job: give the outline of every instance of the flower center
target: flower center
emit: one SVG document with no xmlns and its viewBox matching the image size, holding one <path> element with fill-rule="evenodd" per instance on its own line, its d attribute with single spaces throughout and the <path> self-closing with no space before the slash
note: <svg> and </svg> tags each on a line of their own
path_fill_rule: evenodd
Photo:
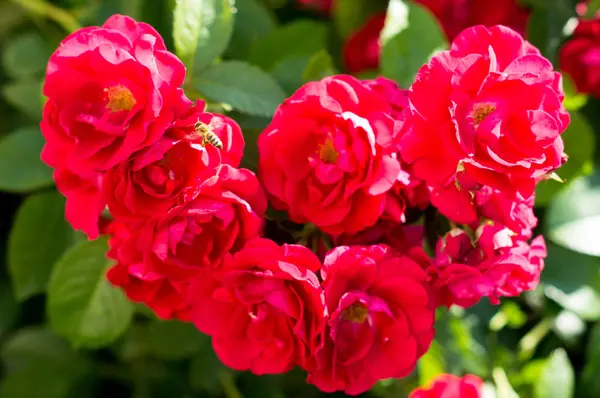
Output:
<svg viewBox="0 0 600 398">
<path fill-rule="evenodd" d="M 342 314 L 343 319 L 356 323 L 364 323 L 367 318 L 369 312 L 366 306 L 359 302 L 355 302 L 343 311 Z"/>
<path fill-rule="evenodd" d="M 131 91 L 126 87 L 120 84 L 103 89 L 107 94 L 108 101 L 106 107 L 108 109 L 112 112 L 129 111 L 133 108 L 136 103 L 136 101 Z"/>
<path fill-rule="evenodd" d="M 324 143 L 319 145 L 319 156 L 321 160 L 325 163 L 329 163 L 331 164 L 336 163 L 339 154 L 336 150 L 333 144 L 333 140 L 329 137 Z"/>
<path fill-rule="evenodd" d="M 490 114 L 496 110 L 496 106 L 492 104 L 488 103 L 479 103 L 474 105 L 472 113 L 472 117 L 474 121 L 476 126 L 477 126 Z"/>
</svg>

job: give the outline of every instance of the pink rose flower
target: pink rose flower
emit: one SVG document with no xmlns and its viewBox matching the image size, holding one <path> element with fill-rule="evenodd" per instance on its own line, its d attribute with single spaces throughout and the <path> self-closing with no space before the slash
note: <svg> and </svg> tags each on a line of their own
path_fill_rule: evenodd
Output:
<svg viewBox="0 0 600 398">
<path fill-rule="evenodd" d="M 449 374 L 444 374 L 437 377 L 431 384 L 429 388 L 418 388 L 411 392 L 408 398 L 483 398 L 483 392 L 484 382 L 478 377 L 474 375 L 467 375 L 460 377 Z"/>
</svg>

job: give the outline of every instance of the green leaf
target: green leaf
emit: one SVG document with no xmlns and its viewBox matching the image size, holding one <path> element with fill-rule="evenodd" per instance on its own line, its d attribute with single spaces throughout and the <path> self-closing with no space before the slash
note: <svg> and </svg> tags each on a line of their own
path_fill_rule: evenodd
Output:
<svg viewBox="0 0 600 398">
<path fill-rule="evenodd" d="M 294 55 L 283 59 L 274 66 L 270 73 L 280 86 L 285 90 L 286 94 L 291 95 L 306 82 L 302 75 L 310 63 L 311 56 L 307 55 Z"/>
<path fill-rule="evenodd" d="M 65 253 L 55 266 L 52 273 L 48 290 L 47 311 L 52 329 L 67 338 L 74 346 L 95 348 L 105 346 L 113 342 L 124 332 L 131 322 L 133 311 L 133 306 L 122 291 L 110 285 L 104 276 L 109 263 L 105 255 L 107 248 L 106 238 L 78 244 Z"/>
<path fill-rule="evenodd" d="M 19 209 L 9 237 L 8 248 L 8 269 L 11 276 L 14 293 L 18 300 L 24 300 L 34 295 L 45 291 L 53 265 L 59 258 L 72 241 L 72 230 L 65 220 L 64 212 L 65 200 L 61 195 L 55 192 L 49 192 L 30 196 L 24 201 Z"/>
<path fill-rule="evenodd" d="M 542 371 L 540 378 L 534 387 L 534 398 L 572 398 L 574 393 L 574 381 L 575 377 L 574 372 L 566 352 L 562 349 L 556 349 L 551 355 L 547 361 Z"/>
<path fill-rule="evenodd" d="M 333 22 L 339 35 L 343 38 L 347 38 L 351 34 L 357 31 L 365 24 L 369 17 L 378 12 L 385 12 L 385 2 L 374 0 L 335 0 L 333 3 Z"/>
<path fill-rule="evenodd" d="M 411 85 L 418 70 L 436 53 L 449 47 L 439 25 L 431 13 L 420 5 L 400 0 L 390 0 L 385 26 L 381 33 L 380 39 L 382 44 L 381 67 L 382 75 L 394 80 L 402 87 L 406 88 Z"/>
<path fill-rule="evenodd" d="M 2 56 L 2 65 L 6 73 L 14 79 L 21 79 L 41 76 L 46 68 L 46 65 L 51 54 L 50 48 L 42 36 L 34 32 L 27 32 L 14 37 L 7 41 Z"/>
<path fill-rule="evenodd" d="M 557 0 L 552 2 L 545 1 L 533 10 L 528 19 L 526 37 L 535 46 L 540 49 L 543 55 L 556 65 L 558 49 L 563 40 L 565 35 L 564 30 L 570 18 L 575 17 L 575 10 L 570 0 Z"/>
<path fill-rule="evenodd" d="M 1 357 L 8 375 L 0 384 L 0 395 L 4 398 L 66 398 L 69 392 L 79 378 L 89 370 L 87 362 L 73 352 L 65 341 L 44 328 L 26 328 L 20 330 L 8 339 L 2 348 Z"/>
<path fill-rule="evenodd" d="M 194 87 L 205 96 L 215 101 L 226 103 L 238 111 L 257 116 L 271 117 L 277 107 L 285 98 L 285 94 L 273 78 L 258 68 L 241 61 L 227 61 L 214 66 L 206 70 L 194 78 Z"/>
<path fill-rule="evenodd" d="M 169 360 L 177 360 L 191 357 L 195 354 L 200 351 L 205 343 L 205 337 L 192 324 L 175 321 L 155 321 L 150 324 L 147 331 L 146 342 L 146 348 L 148 353 L 160 359 Z"/>
<path fill-rule="evenodd" d="M 2 281 L 0 284 L 0 338 L 2 338 L 6 332 L 14 326 L 17 321 L 19 313 L 19 305 L 15 299 L 10 287 L 7 282 Z"/>
<path fill-rule="evenodd" d="M 52 185 L 52 170 L 43 163 L 40 158 L 40 153 L 44 144 L 44 140 L 38 127 L 24 127 L 0 138 L 0 190 L 12 192 L 26 192 Z"/>
<path fill-rule="evenodd" d="M 547 236 L 555 242 L 572 250 L 590 255 L 600 256 L 600 246 L 597 239 L 597 232 L 600 228 L 600 171 L 596 170 L 592 175 L 579 177 L 571 182 L 568 187 L 560 192 L 550 203 L 547 213 L 546 228 Z"/>
<path fill-rule="evenodd" d="M 27 81 L 25 82 L 15 82 L 4 85 L 2 89 L 2 94 L 5 100 L 14 107 L 32 119 L 37 121 L 41 120 L 43 107 L 42 94 L 42 81 Z"/>
<path fill-rule="evenodd" d="M 265 70 L 271 70 L 280 61 L 290 56 L 297 55 L 311 55 L 321 50 L 326 47 L 327 25 L 321 22 L 309 20 L 297 20 L 293 22 L 272 30 L 268 35 L 257 41 L 252 45 L 248 59 L 251 64 L 258 66 Z"/>
<path fill-rule="evenodd" d="M 571 121 L 569 126 L 562 136 L 565 147 L 565 152 L 569 155 L 569 159 L 562 167 L 557 170 L 557 174 L 568 183 L 572 179 L 582 174 L 583 169 L 592 162 L 596 141 L 594 132 L 587 119 L 579 113 L 575 112 L 571 112 Z M 551 179 L 540 181 L 536 188 L 536 198 L 535 202 L 536 206 L 544 205 L 550 202 L 557 193 L 567 185 Z"/>
<path fill-rule="evenodd" d="M 600 296 L 597 291 L 600 286 L 600 259 L 572 251 L 552 243 L 548 243 L 548 256 L 545 262 L 545 268 L 541 278 L 545 295 L 559 304 L 564 308 L 571 311 L 584 320 L 595 320 L 600 319 Z"/>
<path fill-rule="evenodd" d="M 325 77 L 337 74 L 337 72 L 334 66 L 332 58 L 326 50 L 323 50 L 310 57 L 308 64 L 303 72 L 302 77 L 305 82 L 322 80 Z"/>
<path fill-rule="evenodd" d="M 419 385 L 426 386 L 435 378 L 441 374 L 445 373 L 445 367 L 444 348 L 437 340 L 433 340 L 428 351 L 419 359 L 418 363 L 419 381 Z"/>
<path fill-rule="evenodd" d="M 222 54 L 226 49 L 233 31 L 233 13 L 232 0 L 176 0 L 174 15 L 173 35 L 176 51 L 179 56 L 184 62 L 189 70 L 198 72 L 203 70 L 214 60 Z"/>
<path fill-rule="evenodd" d="M 589 340 L 586 346 L 585 364 L 583 370 L 581 381 L 587 393 L 587 396 L 592 397 L 600 396 L 600 379 L 597 374 L 600 374 L 600 323 L 596 323 L 591 330 Z"/>
<path fill-rule="evenodd" d="M 189 373 L 189 381 L 192 388 L 196 391 L 205 391 L 217 394 L 221 392 L 222 388 L 220 378 L 223 373 L 229 370 L 223 365 L 214 352 L 212 348 L 210 336 L 200 335 L 203 341 L 200 351 L 191 361 Z"/>
<path fill-rule="evenodd" d="M 236 0 L 235 5 L 236 12 L 234 28 L 232 36 L 225 54 L 230 57 L 238 59 L 246 59 L 254 42 L 268 35 L 277 25 L 277 21 L 275 15 L 259 0 Z"/>
<path fill-rule="evenodd" d="M 564 105 L 568 112 L 573 112 L 578 110 L 587 104 L 588 98 L 587 94 L 578 93 L 575 85 L 571 78 L 565 73 L 562 73 L 563 83 L 563 88 L 565 93 L 565 97 L 563 101 Z"/>
<path fill-rule="evenodd" d="M 586 18 L 591 18 L 593 19 L 595 15 L 600 9 L 600 0 L 589 0 L 589 1 L 587 5 L 587 11 L 585 15 Z"/>
</svg>

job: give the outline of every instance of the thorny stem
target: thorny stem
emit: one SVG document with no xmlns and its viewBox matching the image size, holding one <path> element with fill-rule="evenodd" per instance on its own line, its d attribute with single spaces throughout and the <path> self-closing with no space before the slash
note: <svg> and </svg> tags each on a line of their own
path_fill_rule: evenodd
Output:
<svg viewBox="0 0 600 398">
<path fill-rule="evenodd" d="M 64 28 L 67 32 L 73 32 L 81 28 L 81 26 L 75 17 L 68 12 L 43 0 L 10 0 L 26 9 L 30 12 L 37 15 L 51 19 Z"/>
</svg>

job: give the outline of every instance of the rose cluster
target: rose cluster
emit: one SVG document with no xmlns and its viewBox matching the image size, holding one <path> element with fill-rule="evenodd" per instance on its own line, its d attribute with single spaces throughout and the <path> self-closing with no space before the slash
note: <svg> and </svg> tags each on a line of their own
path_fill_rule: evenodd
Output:
<svg viewBox="0 0 600 398">
<path fill-rule="evenodd" d="M 281 104 L 258 140 L 258 175 L 239 166 L 245 151 L 242 129 L 228 116 L 207 112 L 203 102 L 188 99 L 181 88 L 186 69 L 151 26 L 116 14 L 101 27 L 82 28 L 65 39 L 49 60 L 44 93 L 48 97 L 41 126 L 46 142 L 41 158 L 55 169 L 56 187 L 67 197 L 66 218 L 92 240 L 102 233 L 110 235 L 108 256 L 116 262 L 106 277 L 132 300 L 147 304 L 160 318 L 193 322 L 200 331 L 212 337 L 214 350 L 225 365 L 257 374 L 278 374 L 299 366 L 307 372 L 307 380 L 323 391 L 361 394 L 380 380 L 409 375 L 434 338 L 435 309 L 440 306 L 471 306 L 485 296 L 495 303 L 503 296 L 515 296 L 536 286 L 547 254 L 542 236 L 531 240 L 537 221 L 533 213 L 534 187 L 567 160 L 560 135 L 568 125 L 560 77 L 545 58 L 516 32 L 503 26 L 469 28 L 458 35 L 449 51 L 442 52 L 421 68 L 413 85 L 405 91 L 388 79 L 360 80 L 346 74 L 307 83 Z M 266 216 L 268 205 L 288 216 L 284 222 Z"/>
</svg>

